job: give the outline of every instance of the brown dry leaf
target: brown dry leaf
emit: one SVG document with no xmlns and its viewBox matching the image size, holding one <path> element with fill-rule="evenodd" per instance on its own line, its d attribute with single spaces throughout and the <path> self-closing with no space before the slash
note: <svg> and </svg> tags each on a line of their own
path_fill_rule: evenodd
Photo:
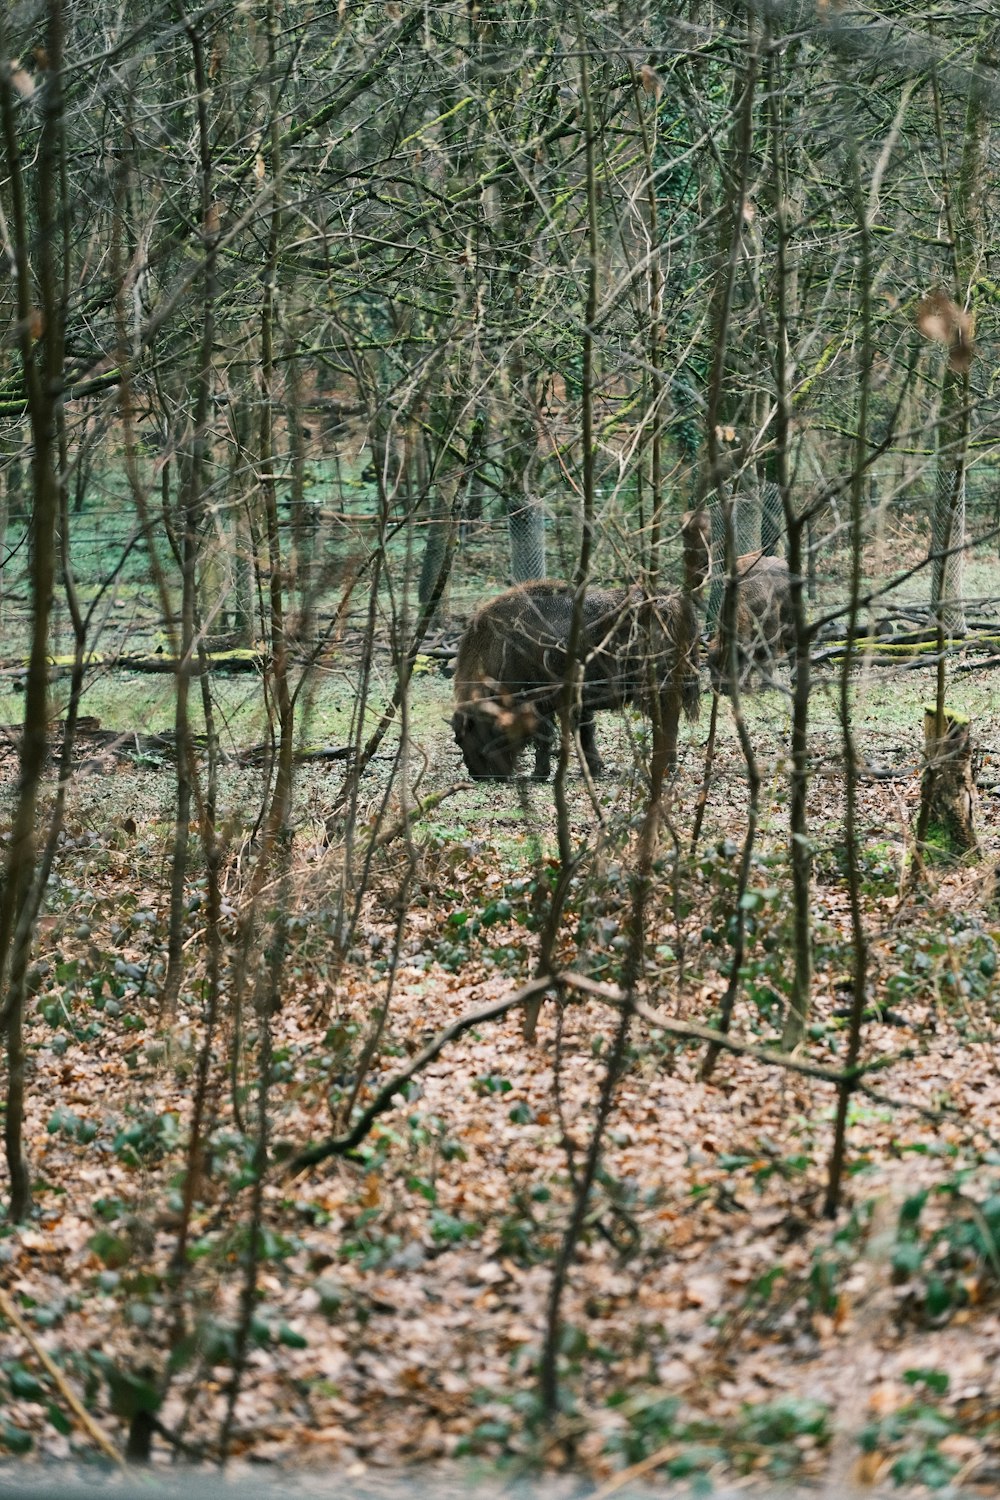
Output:
<svg viewBox="0 0 1000 1500">
<path fill-rule="evenodd" d="M 656 69 L 649 65 L 644 65 L 638 70 L 642 87 L 645 93 L 653 95 L 658 99 L 663 95 L 663 81 Z"/>
<path fill-rule="evenodd" d="M 948 347 L 950 367 L 961 374 L 969 371 L 975 352 L 975 346 L 972 340 L 973 321 L 971 315 L 960 307 L 941 289 L 936 289 L 923 298 L 917 308 L 916 321 L 918 329 L 925 337 Z"/>
<path fill-rule="evenodd" d="M 906 1398 L 900 1386 L 893 1382 L 882 1382 L 874 1388 L 870 1394 L 868 1404 L 871 1411 L 875 1416 L 883 1417 L 891 1414 L 897 1410 Z"/>
<path fill-rule="evenodd" d="M 502 1332 L 502 1343 L 508 1347 L 531 1343 L 536 1337 L 535 1329 L 515 1323 L 511 1323 Z"/>
<path fill-rule="evenodd" d="M 811 1324 L 816 1337 L 821 1342 L 827 1342 L 833 1337 L 835 1326 L 833 1318 L 825 1313 L 816 1312 L 812 1315 Z"/>
<path fill-rule="evenodd" d="M 21 98 L 30 99 L 35 93 L 35 81 L 33 76 L 22 68 L 11 62 L 10 67 L 9 80 L 11 85 Z"/>
<path fill-rule="evenodd" d="M 969 1434 L 955 1433 L 950 1433 L 941 1438 L 938 1445 L 940 1451 L 964 1462 L 979 1453 L 981 1445 L 978 1437 Z"/>
<path fill-rule="evenodd" d="M 713 1309 L 718 1307 L 722 1300 L 722 1286 L 719 1277 L 709 1274 L 689 1278 L 685 1285 L 685 1298 L 688 1304 L 692 1306 Z"/>
<path fill-rule="evenodd" d="M 321 1446 L 333 1446 L 338 1447 L 349 1444 L 351 1440 L 350 1434 L 342 1427 L 337 1425 L 332 1425 L 316 1428 L 304 1423 L 299 1433 L 299 1439 L 310 1445 Z"/>
<path fill-rule="evenodd" d="M 864 1487 L 870 1487 L 878 1483 L 887 1466 L 889 1461 L 886 1456 L 876 1450 L 864 1453 L 856 1460 L 851 1472 L 851 1478 L 854 1484 Z"/>
<path fill-rule="evenodd" d="M 508 1274 L 500 1264 L 494 1261 L 488 1261 L 479 1266 L 474 1274 L 476 1280 L 487 1285 L 494 1285 L 507 1279 Z"/>
</svg>

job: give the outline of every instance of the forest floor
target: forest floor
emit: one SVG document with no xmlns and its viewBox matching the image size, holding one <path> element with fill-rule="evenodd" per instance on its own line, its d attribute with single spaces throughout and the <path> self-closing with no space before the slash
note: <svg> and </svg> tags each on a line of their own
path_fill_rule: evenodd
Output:
<svg viewBox="0 0 1000 1500">
<path fill-rule="evenodd" d="M 826 1083 L 730 1054 L 702 1081 L 702 1048 L 639 1019 L 614 1105 L 590 1212 L 564 1299 L 560 1370 L 564 1412 L 553 1430 L 540 1428 L 536 1382 L 553 1267 L 585 1152 L 618 1012 L 599 1000 L 543 1008 L 535 1042 L 525 1043 L 519 1009 L 469 1029 L 417 1074 L 407 1096 L 380 1117 L 355 1154 L 291 1174 L 294 1152 L 338 1132 L 365 1041 L 382 1025 L 354 1104 L 362 1106 L 440 1030 L 526 982 L 538 949 L 536 889 L 552 865 L 553 789 L 525 784 L 463 788 L 374 856 L 365 884 L 325 822 L 341 772 L 310 765 L 300 784 L 291 875 L 257 901 L 261 935 L 279 906 L 291 919 L 282 1007 L 270 1022 L 269 1153 L 248 1364 L 228 1435 L 236 1459 L 364 1478 L 384 1469 L 460 1461 L 476 1480 L 545 1468 L 579 1474 L 585 1493 L 633 1479 L 899 1485 L 994 1495 L 1000 1487 L 1000 1154 L 994 867 L 1000 836 L 993 781 L 1000 727 L 988 669 L 953 679 L 980 749 L 979 858 L 932 871 L 918 893 L 899 894 L 918 794 L 922 699 L 932 694 L 930 672 L 869 672 L 856 680 L 854 723 L 863 762 L 858 818 L 870 1002 L 862 1055 L 880 1068 L 851 1106 L 847 1189 L 836 1220 L 823 1218 L 836 1096 Z M 263 1029 L 249 1001 L 234 1005 L 230 966 L 254 853 L 245 815 L 259 789 L 248 769 L 225 770 L 220 794 L 231 839 L 224 879 L 224 1016 L 209 1056 L 208 1148 L 182 1276 L 175 1271 L 185 1153 L 206 1016 L 204 887 L 189 892 L 188 970 L 175 1017 L 158 1015 L 173 787 L 170 769 L 84 740 L 31 981 L 27 1133 L 37 1212 L 28 1224 L 0 1231 L 2 1446 L 50 1459 L 97 1451 L 66 1399 L 74 1391 L 117 1450 L 136 1411 L 152 1412 L 186 1458 L 211 1460 L 227 1414 L 247 1259 Z M 640 998 L 659 1016 L 710 1025 L 725 987 L 734 883 L 748 813 L 745 769 L 726 712 L 699 850 L 686 857 L 706 723 L 687 729 L 647 916 Z M 606 985 L 621 981 L 640 778 L 633 773 L 637 721 L 603 716 L 598 732 L 615 772 L 591 796 L 574 774 L 570 798 L 573 837 L 585 852 L 560 937 L 560 963 Z M 791 972 L 785 695 L 765 691 L 747 703 L 762 775 L 759 831 L 747 910 L 749 941 L 733 1034 L 757 1046 L 776 1046 Z M 810 815 L 815 841 L 815 985 L 805 1059 L 830 1068 L 842 1063 L 854 960 L 844 866 L 842 754 L 832 683 L 817 692 Z M 409 769 L 419 796 L 461 782 L 462 768 L 447 733 L 448 684 L 428 675 L 410 725 Z M 330 935 L 358 892 L 355 929 L 341 961 Z M 379 801 L 379 777 L 366 784 L 355 839 Z M 2 767 L 12 792 L 16 764 L 10 748 Z M 169 1460 L 170 1442 L 154 1437 L 155 1459 Z"/>
</svg>

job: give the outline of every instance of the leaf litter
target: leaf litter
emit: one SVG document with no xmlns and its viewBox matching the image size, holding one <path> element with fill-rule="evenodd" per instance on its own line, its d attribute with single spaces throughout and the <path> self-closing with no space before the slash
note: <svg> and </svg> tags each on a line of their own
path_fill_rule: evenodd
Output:
<svg viewBox="0 0 1000 1500">
<path fill-rule="evenodd" d="M 618 1090 L 587 1225 L 564 1298 L 561 1373 L 567 1406 L 553 1436 L 538 1429 L 535 1387 L 552 1274 L 599 1091 L 615 1013 L 592 1002 L 545 1006 L 536 1044 L 526 1045 L 517 1012 L 459 1037 L 377 1122 L 359 1154 L 290 1178 L 281 1162 L 308 1142 L 335 1133 L 360 1046 L 384 997 L 404 855 L 385 850 L 345 963 L 316 935 L 296 949 L 273 1030 L 272 1167 L 265 1185 L 258 1301 L 232 1446 L 236 1459 L 360 1474 L 469 1459 L 515 1473 L 539 1464 L 586 1473 L 596 1487 L 634 1469 L 657 1478 L 845 1480 L 993 1493 L 1000 1478 L 1000 1306 L 997 1299 L 995 928 L 981 866 L 937 874 L 929 894 L 901 902 L 883 846 L 904 837 L 918 786 L 863 781 L 858 819 L 880 851 L 865 867 L 871 1003 L 864 1048 L 884 1103 L 855 1095 L 850 1130 L 851 1177 L 838 1221 L 821 1218 L 834 1098 L 828 1086 L 731 1054 L 702 1082 L 699 1052 L 637 1021 L 627 1071 Z M 33 978 L 27 1131 L 39 1215 L 0 1239 L 4 1286 L 36 1339 L 120 1448 L 131 1409 L 100 1360 L 143 1392 L 168 1389 L 157 1418 L 190 1456 L 210 1458 L 226 1406 L 246 1247 L 256 1035 L 218 1037 L 205 1177 L 194 1217 L 178 1346 L 171 1293 L 184 1153 L 202 1023 L 197 904 L 191 910 L 191 970 L 176 1022 L 162 1026 L 153 999 L 163 960 L 162 867 L 165 827 L 130 810 L 131 826 L 70 826 Z M 512 816 L 505 837 L 525 853 L 498 861 L 484 841 L 432 838 L 416 851 L 416 902 L 406 914 L 387 1022 L 356 1106 L 458 1015 L 515 990 L 533 961 L 531 828 Z M 740 765 L 722 754 L 707 813 L 705 849 L 717 851 L 688 878 L 679 928 L 665 869 L 648 925 L 642 997 L 674 1019 L 705 1022 L 725 989 L 725 923 Z M 834 1065 L 843 1043 L 850 934 L 834 834 L 841 812 L 838 780 L 816 776 L 809 819 L 820 832 L 815 894 L 817 961 L 809 1056 Z M 2 1332 L 6 1446 L 57 1459 L 88 1448 L 24 1336 L 8 1324 Z M 735 1025 L 738 1037 L 773 1045 L 787 957 L 782 900 L 762 900 Z M 561 960 L 612 983 L 620 970 L 627 884 L 610 882 L 582 888 L 561 939 Z M 302 839 L 293 877 L 303 908 L 317 909 L 336 855 Z M 777 769 L 765 799 L 758 889 L 770 890 L 784 809 Z M 984 845 L 994 836 L 995 809 L 983 804 Z"/>
</svg>

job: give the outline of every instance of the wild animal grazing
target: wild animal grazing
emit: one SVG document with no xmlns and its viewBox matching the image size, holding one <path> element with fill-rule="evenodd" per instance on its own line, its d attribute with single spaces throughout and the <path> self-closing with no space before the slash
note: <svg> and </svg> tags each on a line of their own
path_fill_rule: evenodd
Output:
<svg viewBox="0 0 1000 1500">
<path fill-rule="evenodd" d="M 780 653 L 787 653 L 792 661 L 793 674 L 795 639 L 788 566 L 784 559 L 767 555 L 758 551 L 738 557 L 736 566 L 738 575 L 735 625 L 738 677 L 740 689 L 748 687 L 755 666 L 766 677 Z M 729 666 L 721 621 L 707 651 L 712 687 L 717 691 L 728 691 Z"/>
<path fill-rule="evenodd" d="M 531 740 L 535 750 L 534 780 L 548 779 L 555 728 L 567 678 L 574 598 L 571 584 L 538 580 L 509 589 L 483 606 L 471 620 L 461 641 L 456 664 L 453 729 L 470 775 L 475 779 L 510 779 L 521 749 Z M 701 515 L 686 519 L 684 535 L 687 591 L 649 599 L 638 589 L 586 589 L 583 601 L 579 655 L 585 670 L 573 716 L 590 775 L 601 776 L 604 767 L 596 744 L 594 714 L 633 703 L 648 710 L 653 693 L 659 701 L 667 765 L 675 765 L 677 731 L 681 710 L 693 719 L 698 709 L 698 619 L 692 596 L 707 576 L 707 525 Z"/>
</svg>

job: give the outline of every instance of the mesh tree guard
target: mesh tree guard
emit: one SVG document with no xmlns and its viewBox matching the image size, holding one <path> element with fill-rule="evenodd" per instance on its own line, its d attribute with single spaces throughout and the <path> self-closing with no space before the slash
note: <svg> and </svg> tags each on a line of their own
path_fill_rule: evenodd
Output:
<svg viewBox="0 0 1000 1500">
<path fill-rule="evenodd" d="M 706 628 L 713 630 L 719 618 L 725 586 L 725 511 L 722 503 L 718 500 L 710 506 L 711 528 L 712 568 L 706 619 Z M 746 493 L 733 496 L 732 502 L 735 550 L 737 558 L 761 547 L 761 507 L 759 495 Z"/>
<path fill-rule="evenodd" d="M 236 510 L 233 530 L 234 541 L 232 626 L 236 646 L 248 647 L 252 644 L 254 627 L 254 581 L 252 559 L 252 539 L 248 520 L 242 510 Z"/>
<path fill-rule="evenodd" d="M 446 554 L 450 524 L 449 516 L 440 501 L 435 499 L 427 526 L 426 538 L 418 589 L 419 602 L 423 605 L 429 601 L 437 584 Z"/>
<path fill-rule="evenodd" d="M 949 635 L 964 635 L 966 628 L 964 589 L 964 550 L 966 514 L 966 476 L 964 467 L 939 456 L 936 475 L 934 514 L 932 532 L 933 562 L 932 587 L 932 612 Z"/>
<path fill-rule="evenodd" d="M 517 583 L 546 578 L 545 518 L 543 505 L 537 500 L 520 497 L 508 501 L 508 526 L 512 580 Z"/>
<path fill-rule="evenodd" d="M 766 555 L 777 555 L 779 542 L 784 533 L 784 516 L 780 487 L 772 481 L 765 481 L 761 487 L 761 547 Z"/>
</svg>

